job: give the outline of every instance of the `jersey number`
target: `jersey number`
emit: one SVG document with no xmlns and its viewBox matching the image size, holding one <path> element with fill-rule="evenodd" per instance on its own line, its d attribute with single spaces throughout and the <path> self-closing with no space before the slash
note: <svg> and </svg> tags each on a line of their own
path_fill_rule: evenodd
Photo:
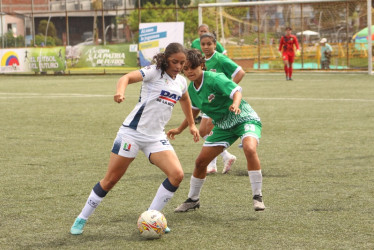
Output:
<svg viewBox="0 0 374 250">
<path fill-rule="evenodd" d="M 164 145 L 170 145 L 168 140 L 160 140 L 160 142 Z"/>
</svg>

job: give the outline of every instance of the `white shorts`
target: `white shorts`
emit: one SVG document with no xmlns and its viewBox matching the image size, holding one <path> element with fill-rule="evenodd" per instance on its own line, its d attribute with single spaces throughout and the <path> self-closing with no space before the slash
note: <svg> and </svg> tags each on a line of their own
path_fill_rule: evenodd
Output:
<svg viewBox="0 0 374 250">
<path fill-rule="evenodd" d="M 139 150 L 143 151 L 144 154 L 149 158 L 152 153 L 164 151 L 169 150 L 175 151 L 164 133 L 159 136 L 155 137 L 151 137 L 143 134 L 133 129 L 127 127 L 121 126 L 114 141 L 112 149 L 112 153 L 128 158 L 135 158 Z"/>
</svg>

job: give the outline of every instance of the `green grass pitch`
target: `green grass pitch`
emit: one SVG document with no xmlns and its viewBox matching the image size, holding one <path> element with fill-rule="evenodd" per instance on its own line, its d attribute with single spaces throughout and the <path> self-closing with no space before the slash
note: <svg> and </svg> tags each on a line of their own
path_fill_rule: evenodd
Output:
<svg viewBox="0 0 374 250">
<path fill-rule="evenodd" d="M 179 215 L 173 212 L 174 208 L 187 198 L 190 177 L 202 142 L 193 143 L 191 135 L 186 131 L 172 143 L 185 171 L 185 178 L 176 194 L 163 211 L 173 232 L 158 240 L 147 241 L 140 238 L 136 226 L 137 218 L 150 204 L 157 189 L 165 176 L 140 153 L 122 179 L 106 197 L 86 225 L 83 235 L 73 236 L 68 232 L 74 220 L 81 210 L 92 188 L 105 174 L 112 144 L 119 126 L 138 100 L 140 83 L 128 86 L 125 103 L 117 104 L 112 99 L 119 76 L 0 76 L 0 179 L 1 191 L 0 214 L 0 249 L 253 249 L 374 249 L 374 136 L 374 77 L 362 74 L 344 74 L 296 73 L 293 81 L 286 81 L 283 74 L 246 74 L 242 82 L 243 98 L 250 103 L 262 119 L 263 125 L 262 136 L 258 150 L 263 170 L 263 195 L 267 209 L 263 212 L 255 212 L 252 207 L 251 192 L 244 154 L 238 147 L 239 140 L 228 150 L 239 158 L 231 172 L 225 175 L 219 173 L 208 176 L 201 195 L 201 209 Z M 184 117 L 178 104 L 166 129 L 177 127 Z M 222 160 L 218 158 L 218 169 L 222 171 Z"/>
</svg>

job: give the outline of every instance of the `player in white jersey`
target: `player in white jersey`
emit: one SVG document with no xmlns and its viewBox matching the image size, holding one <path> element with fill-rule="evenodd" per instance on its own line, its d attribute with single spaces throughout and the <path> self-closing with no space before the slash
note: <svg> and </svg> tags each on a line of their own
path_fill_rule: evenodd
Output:
<svg viewBox="0 0 374 250">
<path fill-rule="evenodd" d="M 121 178 L 125 173 L 130 164 L 135 158 L 139 150 L 143 151 L 151 163 L 155 165 L 163 171 L 167 177 L 159 187 L 153 200 L 148 209 L 161 211 L 166 204 L 172 197 L 179 186 L 184 176 L 183 170 L 178 158 L 164 133 L 164 127 L 171 117 L 172 110 L 177 101 L 180 101 L 181 106 L 189 125 L 190 131 L 196 143 L 199 139 L 199 134 L 194 122 L 191 109 L 191 104 L 187 89 L 187 84 L 185 78 L 179 75 L 186 60 L 186 52 L 182 45 L 177 43 L 171 43 L 166 48 L 164 53 L 159 53 L 153 58 L 156 64 L 129 73 L 120 78 L 117 84 L 117 91 L 113 98 L 115 102 L 120 103 L 124 101 L 125 88 L 130 84 L 143 81 L 139 102 L 125 120 L 118 132 L 114 142 L 107 172 L 104 178 L 94 186 L 83 209 L 76 219 L 70 231 L 74 235 L 82 234 L 86 221 L 107 194 Z M 166 232 L 171 231 L 167 227 Z"/>
</svg>

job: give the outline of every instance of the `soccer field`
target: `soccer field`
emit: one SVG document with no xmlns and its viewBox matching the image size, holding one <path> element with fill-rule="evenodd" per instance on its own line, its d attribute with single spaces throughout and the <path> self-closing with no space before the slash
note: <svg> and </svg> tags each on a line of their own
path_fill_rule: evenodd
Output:
<svg viewBox="0 0 374 250">
<path fill-rule="evenodd" d="M 343 74 L 296 73 L 293 81 L 286 81 L 283 74 L 246 74 L 242 82 L 243 96 L 259 114 L 263 123 L 262 136 L 258 150 L 263 170 L 263 196 L 267 209 L 263 212 L 254 212 L 252 205 L 251 191 L 244 155 L 237 142 L 228 150 L 239 158 L 229 174 L 221 175 L 222 159 L 218 159 L 218 173 L 208 176 L 202 191 L 200 209 L 186 213 L 174 213 L 174 208 L 187 198 L 194 161 L 202 147 L 202 141 L 195 144 L 187 130 L 172 143 L 185 171 L 185 178 L 175 195 L 163 211 L 172 231 L 159 240 L 147 241 L 139 236 L 136 225 L 137 217 L 148 207 L 165 176 L 140 153 L 120 182 L 109 193 L 87 222 L 83 235 L 73 236 L 69 234 L 70 227 L 81 210 L 92 188 L 105 174 L 112 144 L 118 129 L 126 116 L 133 108 L 139 97 L 140 83 L 128 86 L 125 103 L 117 104 L 112 100 L 118 76 L 0 76 L 0 117 L 1 121 L 0 166 L 1 189 L 0 218 L 0 249 L 252 249 L 374 249 L 374 144 L 374 77 L 363 74 Z M 166 129 L 177 127 L 184 117 L 178 104 Z"/>
</svg>

